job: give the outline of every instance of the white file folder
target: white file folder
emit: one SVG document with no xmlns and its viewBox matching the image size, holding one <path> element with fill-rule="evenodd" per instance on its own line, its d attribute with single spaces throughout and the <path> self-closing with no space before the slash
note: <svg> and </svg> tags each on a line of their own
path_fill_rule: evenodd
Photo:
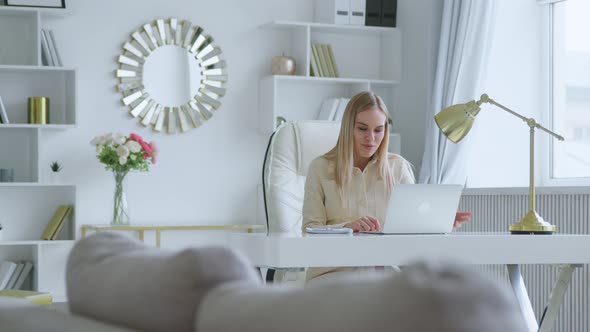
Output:
<svg viewBox="0 0 590 332">
<path fill-rule="evenodd" d="M 364 26 L 365 24 L 366 1 L 367 0 L 350 0 L 350 15 L 349 24 L 353 25 L 357 25 Z"/>
<path fill-rule="evenodd" d="M 350 21 L 350 0 L 322 0 L 318 1 L 315 1 L 315 21 L 319 23 L 340 24 L 348 25 Z"/>
</svg>

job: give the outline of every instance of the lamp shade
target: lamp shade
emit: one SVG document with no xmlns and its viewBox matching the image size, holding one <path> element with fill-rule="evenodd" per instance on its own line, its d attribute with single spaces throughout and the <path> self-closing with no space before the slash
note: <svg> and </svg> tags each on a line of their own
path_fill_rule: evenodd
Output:
<svg viewBox="0 0 590 332">
<path fill-rule="evenodd" d="M 468 133 L 472 127 L 475 117 L 480 110 L 479 106 L 475 101 L 471 101 L 465 104 L 459 104 L 451 106 L 438 113 L 434 118 L 437 125 L 446 137 L 454 143 L 457 143 L 463 139 Z"/>
</svg>

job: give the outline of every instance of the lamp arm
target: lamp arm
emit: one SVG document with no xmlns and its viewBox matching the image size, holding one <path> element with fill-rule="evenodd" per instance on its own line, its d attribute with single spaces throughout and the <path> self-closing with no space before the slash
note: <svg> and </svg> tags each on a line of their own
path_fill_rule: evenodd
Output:
<svg viewBox="0 0 590 332">
<path fill-rule="evenodd" d="M 534 121 L 534 126 L 537 128 L 542 130 L 558 139 L 558 140 L 563 141 L 564 141 L 564 137 L 546 128 L 539 124 L 533 119 L 531 118 L 530 120 Z"/>
<path fill-rule="evenodd" d="M 562 142 L 564 139 L 564 137 L 552 131 L 537 123 L 535 119 L 525 117 L 503 105 L 490 98 L 485 94 L 483 94 L 477 104 L 485 103 L 484 102 L 492 104 L 513 115 L 519 118 L 525 122 L 531 127 L 534 127 L 542 130 L 553 136 Z"/>
</svg>

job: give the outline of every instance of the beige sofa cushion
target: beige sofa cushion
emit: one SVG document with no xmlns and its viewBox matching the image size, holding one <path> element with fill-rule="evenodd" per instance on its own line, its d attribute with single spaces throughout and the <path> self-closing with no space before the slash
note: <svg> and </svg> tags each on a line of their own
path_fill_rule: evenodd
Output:
<svg viewBox="0 0 590 332">
<path fill-rule="evenodd" d="M 293 331 L 318 332 L 323 331 L 352 332 L 363 331 L 380 332 L 391 331 L 414 332 L 496 332 L 500 331 L 525 332 L 526 328 L 518 306 L 511 293 L 478 273 L 458 266 L 433 264 L 420 264 L 404 268 L 401 273 L 392 276 L 372 277 L 360 282 L 356 279 L 339 278 L 330 283 L 321 283 L 304 289 L 261 287 L 256 289 L 237 283 L 223 285 L 210 292 L 200 308 L 196 322 L 196 331 L 203 332 L 223 331 L 228 332 L 248 331 L 267 332 L 289 332 Z"/>
<path fill-rule="evenodd" d="M 260 283 L 254 269 L 245 264 L 244 260 L 228 249 L 213 247 L 176 251 L 172 252 L 146 246 L 126 236 L 116 233 L 102 232 L 78 241 L 68 259 L 66 275 L 67 281 L 67 293 L 71 312 L 114 324 L 145 331 L 169 331 L 184 332 L 193 331 L 195 314 L 204 296 L 214 287 L 227 281 L 245 281 L 252 284 Z"/>
</svg>

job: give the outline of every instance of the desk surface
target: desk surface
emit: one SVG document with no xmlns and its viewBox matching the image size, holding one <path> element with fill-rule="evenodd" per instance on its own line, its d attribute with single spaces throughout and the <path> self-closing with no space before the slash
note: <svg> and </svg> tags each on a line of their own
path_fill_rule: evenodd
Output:
<svg viewBox="0 0 590 332">
<path fill-rule="evenodd" d="M 231 234 L 230 246 L 242 252 L 254 265 L 279 268 L 301 267 L 403 265 L 420 260 L 428 259 L 435 260 L 452 260 L 460 263 L 481 264 L 590 264 L 590 235 L 571 235 L 565 234 L 543 235 L 512 235 L 508 233 L 459 233 L 436 235 L 317 235 L 295 236 L 272 234 L 268 236 L 264 234 Z"/>
</svg>

